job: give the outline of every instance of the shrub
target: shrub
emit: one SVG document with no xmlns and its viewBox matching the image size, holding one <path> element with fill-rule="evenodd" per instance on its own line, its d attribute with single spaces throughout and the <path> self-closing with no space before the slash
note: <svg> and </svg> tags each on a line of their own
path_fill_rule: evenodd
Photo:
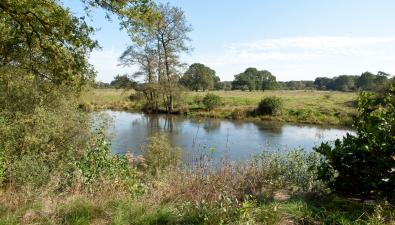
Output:
<svg viewBox="0 0 395 225">
<path fill-rule="evenodd" d="M 217 95 L 212 94 L 208 93 L 202 100 L 204 105 L 208 110 L 211 110 L 217 107 L 219 107 L 222 103 L 221 97 Z"/>
<path fill-rule="evenodd" d="M 179 165 L 181 161 L 181 149 L 176 147 L 172 147 L 167 138 L 164 134 L 159 134 L 161 135 L 154 136 L 150 138 L 147 146 L 143 147 L 142 151 L 143 151 L 144 156 L 147 161 L 149 171 L 154 175 L 158 174 L 159 172 L 164 171 L 170 168 L 173 168 Z"/>
<path fill-rule="evenodd" d="M 308 153 L 303 149 L 298 149 L 294 150 L 290 150 L 285 152 L 264 152 L 254 157 L 244 170 L 244 178 L 241 180 L 245 180 L 244 188 L 245 194 L 260 194 L 258 192 L 264 189 L 283 190 L 287 190 L 291 192 L 301 192 L 316 191 L 323 188 L 322 182 L 317 179 L 317 169 L 320 164 L 320 155 L 314 152 Z"/>
<path fill-rule="evenodd" d="M 257 109 L 256 108 L 256 113 L 259 115 L 275 115 L 280 113 L 283 107 L 283 101 L 282 99 L 278 97 L 273 96 L 271 97 L 267 97 L 260 101 L 260 102 Z"/>
<path fill-rule="evenodd" d="M 383 97 L 378 98 L 369 93 L 360 93 L 358 108 L 359 113 L 353 122 L 356 129 L 356 135 L 347 134 L 342 140 L 336 139 L 334 147 L 327 143 L 323 143 L 314 149 L 325 156 L 326 160 L 320 169 L 320 177 L 323 181 L 327 181 L 332 189 L 337 192 L 349 194 L 354 194 L 366 196 L 380 196 L 395 199 L 395 105 L 395 101 L 393 97 L 395 93 L 395 88 L 391 88 Z"/>
<path fill-rule="evenodd" d="M 234 111 L 233 109 L 230 115 L 231 118 L 236 120 L 243 119 L 247 116 L 246 110 L 245 112 L 244 110 L 239 108 L 235 108 Z"/>
</svg>

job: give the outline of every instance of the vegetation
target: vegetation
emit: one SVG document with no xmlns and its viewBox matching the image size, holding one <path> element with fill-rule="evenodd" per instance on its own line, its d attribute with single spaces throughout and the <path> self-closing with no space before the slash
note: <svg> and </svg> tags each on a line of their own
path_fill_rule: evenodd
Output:
<svg viewBox="0 0 395 225">
<path fill-rule="evenodd" d="M 394 97 L 395 89 L 391 88 L 383 97 L 377 97 L 368 93 L 360 93 L 358 108 L 359 113 L 354 125 L 357 132 L 356 136 L 349 134 L 341 140 L 338 139 L 333 147 L 329 143 L 324 143 L 315 150 L 326 156 L 326 160 L 321 169 L 320 173 L 321 179 L 326 180 L 335 191 L 343 193 L 350 193 L 366 197 L 380 195 L 394 200 L 395 180 L 395 99 Z"/>
<path fill-rule="evenodd" d="M 268 70 L 259 71 L 255 68 L 247 68 L 244 72 L 237 75 L 235 75 L 235 79 L 232 83 L 233 89 L 250 90 L 248 91 L 257 90 L 262 90 L 262 91 L 266 90 L 275 89 L 276 79 L 275 75 L 274 77 Z"/>
<path fill-rule="evenodd" d="M 254 111 L 259 115 L 273 115 L 280 114 L 282 110 L 283 106 L 283 100 L 280 98 L 274 96 L 270 96 L 265 98 L 260 101 L 256 110 Z"/>
<path fill-rule="evenodd" d="M 222 104 L 218 107 L 208 112 L 202 101 L 207 92 L 185 92 L 183 96 L 182 109 L 180 112 L 193 116 L 255 120 L 271 120 L 292 122 L 318 124 L 349 125 L 350 127 L 352 118 L 356 113 L 357 93 L 320 91 L 276 91 L 254 92 L 232 91 L 211 91 L 210 93 L 220 96 Z M 109 89 L 94 89 L 88 94 L 83 95 L 82 100 L 86 105 L 90 105 L 94 110 L 108 109 L 138 111 L 143 110 L 145 100 L 138 97 L 139 95 L 133 91 L 129 91 Z M 283 99 L 284 105 L 281 115 L 269 116 L 258 116 L 253 113 L 260 101 L 264 98 L 270 96 L 276 96 Z M 131 94 L 133 95 L 132 101 L 127 97 Z"/>
<path fill-rule="evenodd" d="M 118 75 L 116 76 L 115 76 L 113 81 L 110 83 L 109 87 L 113 87 L 117 89 L 121 89 L 119 88 L 125 89 L 129 89 L 136 88 L 137 84 L 138 83 L 134 81 L 127 76 L 129 75 Z"/>
<path fill-rule="evenodd" d="M 187 46 L 189 27 L 181 10 L 168 4 L 156 4 L 145 0 L 120 1 L 104 0 L 82 0 L 87 8 L 100 7 L 119 16 L 132 38 L 133 44 L 121 57 L 125 64 L 138 64 L 147 82 L 122 96 L 123 90 L 102 90 L 99 101 L 87 86 L 93 82 L 94 73 L 87 60 L 90 51 L 99 45 L 89 37 L 94 30 L 85 23 L 84 17 L 75 17 L 56 0 L 4 0 L 0 4 L 0 224 L 285 224 L 289 223 L 310 224 L 395 224 L 393 200 L 394 178 L 393 174 L 394 156 L 394 89 L 389 89 L 383 98 L 374 98 L 368 94 L 362 94 L 359 103 L 359 115 L 356 121 L 357 136 L 347 136 L 333 147 L 325 143 L 316 149 L 319 153 L 294 150 L 283 152 L 264 152 L 243 163 L 228 162 L 225 158 L 219 161 L 210 157 L 212 149 L 183 162 L 180 149 L 174 146 L 162 135 L 152 137 L 142 149 L 143 156 L 111 154 L 111 144 L 104 133 L 105 120 L 97 116 L 94 122 L 86 111 L 92 108 L 109 104 L 134 108 L 164 109 L 171 113 L 187 104 L 199 112 L 216 114 L 214 107 L 222 100 L 225 104 L 220 113 L 228 112 L 232 115 L 242 115 L 229 110 L 229 106 L 245 107 L 246 112 L 251 105 L 254 109 L 265 94 L 253 91 L 246 97 L 243 92 L 221 92 L 201 98 L 206 93 L 194 92 L 180 98 L 182 89 L 179 85 L 180 54 L 188 50 Z M 354 99 L 353 93 L 324 92 L 275 92 L 285 101 L 282 120 L 294 117 L 325 121 L 325 116 L 338 118 L 353 112 L 353 108 L 343 105 Z M 273 79 L 268 72 L 250 69 L 239 80 L 245 82 L 250 90 L 267 90 Z M 362 194 L 371 201 L 357 201 L 346 198 L 351 194 Z M 120 87 L 129 82 L 123 75 L 116 78 Z M 203 103 L 210 111 L 198 111 Z M 253 82 L 243 77 L 254 78 Z"/>
<path fill-rule="evenodd" d="M 180 83 L 189 89 L 192 90 L 196 91 L 201 90 L 205 91 L 208 90 L 218 89 L 219 87 L 220 78 L 215 75 L 215 71 L 206 66 L 202 64 L 197 63 L 193 63 L 180 79 Z"/>
<path fill-rule="evenodd" d="M 169 170 L 174 169 L 181 163 L 181 149 L 171 146 L 167 138 L 164 134 L 153 136 L 149 139 L 148 145 L 143 148 L 144 158 L 148 163 L 148 168 L 151 173 L 155 175 L 161 172 L 165 172 Z"/>
<path fill-rule="evenodd" d="M 219 107 L 222 103 L 221 98 L 220 96 L 208 93 L 202 100 L 202 102 L 207 109 L 209 110 L 213 110 L 215 108 Z"/>
<path fill-rule="evenodd" d="M 135 90 L 141 92 L 147 102 L 146 107 L 149 110 L 159 111 L 159 107 L 163 106 L 168 113 L 174 112 L 177 99 L 182 89 L 179 86 L 179 71 L 182 64 L 179 60 L 179 55 L 189 51 L 187 44 L 189 40 L 188 34 L 192 29 L 186 22 L 184 13 L 180 8 L 174 7 L 169 4 L 159 4 L 153 8 L 154 13 L 146 18 L 144 17 L 140 20 L 131 20 L 123 24 L 132 38 L 132 45 L 122 54 L 121 59 L 124 65 L 139 65 L 140 71 L 134 75 L 143 75 L 146 82 Z"/>
<path fill-rule="evenodd" d="M 319 90 L 327 90 L 350 91 L 354 91 L 358 90 L 369 91 L 379 91 L 386 87 L 391 82 L 390 75 L 384 72 L 379 71 L 376 75 L 369 72 L 363 72 L 360 76 L 352 75 L 344 75 L 338 76 L 333 78 L 319 77 L 315 79 L 314 84 Z"/>
</svg>

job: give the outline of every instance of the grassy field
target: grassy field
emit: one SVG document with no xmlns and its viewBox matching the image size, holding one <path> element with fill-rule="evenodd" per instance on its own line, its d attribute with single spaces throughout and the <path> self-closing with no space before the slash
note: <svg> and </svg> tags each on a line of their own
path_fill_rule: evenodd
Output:
<svg viewBox="0 0 395 225">
<path fill-rule="evenodd" d="M 187 92 L 183 101 L 184 106 L 188 115 L 192 116 L 196 116 L 237 119 L 262 120 L 269 120 L 289 122 L 319 124 L 344 125 L 350 125 L 351 117 L 356 113 L 355 102 L 357 95 L 356 93 L 342 92 L 318 91 L 300 91 L 278 90 L 276 91 L 267 91 L 263 92 L 257 91 L 252 92 L 244 91 L 213 91 L 209 92 L 220 96 L 223 102 L 222 106 L 211 111 L 207 111 L 201 103 L 201 100 L 208 92 Z M 95 89 L 86 93 L 82 98 L 86 105 L 90 108 L 95 110 L 106 109 L 138 111 L 141 105 L 137 102 L 129 101 L 128 96 L 133 92 L 129 91 L 110 89 Z M 253 117 L 248 114 L 257 107 L 260 100 L 268 96 L 277 96 L 284 100 L 284 108 L 281 114 L 276 116 L 265 116 Z"/>
</svg>

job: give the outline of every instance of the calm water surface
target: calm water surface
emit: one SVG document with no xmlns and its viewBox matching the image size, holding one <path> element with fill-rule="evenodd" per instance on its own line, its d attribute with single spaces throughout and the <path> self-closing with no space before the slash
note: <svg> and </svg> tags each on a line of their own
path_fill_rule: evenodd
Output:
<svg viewBox="0 0 395 225">
<path fill-rule="evenodd" d="M 131 152 L 135 155 L 141 154 L 140 148 L 147 143 L 147 139 L 154 134 L 162 132 L 168 135 L 172 145 L 180 147 L 188 153 L 207 151 L 214 152 L 214 157 L 222 157 L 225 153 L 233 160 L 244 160 L 250 158 L 252 154 L 257 154 L 263 151 L 284 150 L 292 148 L 302 148 L 310 152 L 314 146 L 324 141 L 332 141 L 343 136 L 348 132 L 353 132 L 346 129 L 322 127 L 318 126 L 287 124 L 275 122 L 251 122 L 235 121 L 220 119 L 203 119 L 187 118 L 179 116 L 155 115 L 147 115 L 138 113 L 107 111 L 105 112 L 114 119 L 114 125 L 109 130 L 110 136 L 112 140 L 112 152 L 119 154 L 127 152 Z"/>
</svg>

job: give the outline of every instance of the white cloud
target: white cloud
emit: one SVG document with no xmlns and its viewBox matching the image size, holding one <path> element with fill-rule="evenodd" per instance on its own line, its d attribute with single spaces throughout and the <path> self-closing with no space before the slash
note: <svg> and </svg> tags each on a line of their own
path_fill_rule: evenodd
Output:
<svg viewBox="0 0 395 225">
<path fill-rule="evenodd" d="M 379 70 L 383 70 L 391 73 L 395 72 L 395 37 L 357 37 L 335 36 L 316 36 L 314 37 L 305 37 L 283 38 L 257 40 L 239 43 L 233 43 L 225 46 L 222 52 L 202 54 L 192 58 L 191 60 L 204 63 L 213 67 L 223 80 L 233 80 L 233 75 L 241 72 L 248 67 L 256 67 L 260 69 L 269 69 L 277 76 L 279 80 L 289 80 L 312 79 L 319 75 L 334 76 L 341 74 L 358 74 L 367 70 L 374 72 Z"/>
<path fill-rule="evenodd" d="M 112 49 L 109 50 L 100 50 L 92 52 L 91 57 L 90 55 L 89 61 L 94 67 L 97 72 L 96 80 L 106 82 L 111 82 L 113 79 L 113 77 L 119 74 L 124 74 L 126 73 L 131 74 L 137 71 L 137 67 L 125 67 L 121 66 L 119 60 L 118 60 L 122 53 L 123 52 Z"/>
</svg>

